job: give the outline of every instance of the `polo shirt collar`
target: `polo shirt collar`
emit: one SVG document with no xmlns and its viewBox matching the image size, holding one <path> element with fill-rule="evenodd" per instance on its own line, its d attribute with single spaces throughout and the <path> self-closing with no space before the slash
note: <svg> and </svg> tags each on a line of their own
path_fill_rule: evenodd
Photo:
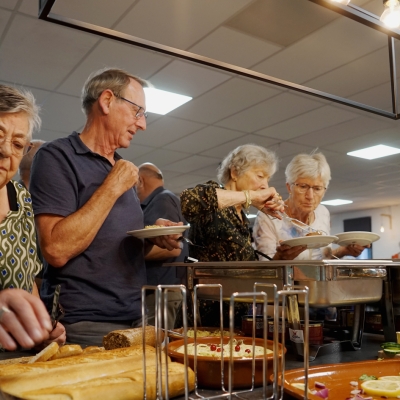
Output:
<svg viewBox="0 0 400 400">
<path fill-rule="evenodd" d="M 78 132 L 74 131 L 73 132 L 70 136 L 70 138 L 71 144 L 77 154 L 85 154 L 90 153 L 104 158 L 104 157 L 90 150 L 83 142 L 80 138 L 80 134 Z M 123 158 L 116 152 L 114 152 L 114 160 L 118 160 Z"/>
</svg>

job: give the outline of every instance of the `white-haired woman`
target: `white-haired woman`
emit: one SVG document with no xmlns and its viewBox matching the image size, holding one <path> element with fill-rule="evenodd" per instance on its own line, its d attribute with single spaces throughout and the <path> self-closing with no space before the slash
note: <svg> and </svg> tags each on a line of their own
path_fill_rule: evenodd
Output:
<svg viewBox="0 0 400 400">
<path fill-rule="evenodd" d="M 197 246 L 189 246 L 189 255 L 201 261 L 256 261 L 258 258 L 252 246 L 248 220 L 245 212 L 251 204 L 260 210 L 262 209 L 274 216 L 278 216 L 276 212 L 284 209 L 280 202 L 280 197 L 274 188 L 269 188 L 268 183 L 277 168 L 277 158 L 275 153 L 260 146 L 252 144 L 247 144 L 238 147 L 229 153 L 222 162 L 218 170 L 218 178 L 222 185 L 214 181 L 208 182 L 186 190 L 181 193 L 181 201 L 182 213 L 190 225 L 189 237 Z M 200 313 L 203 326 L 219 326 L 219 303 L 209 300 L 203 300 L 200 304 Z M 241 317 L 248 313 L 248 304 L 238 302 L 235 306 L 235 327 L 241 327 Z M 228 327 L 229 315 L 229 304 L 224 302 L 223 308 L 224 326 Z M 189 311 L 189 320 L 193 319 Z"/>
<path fill-rule="evenodd" d="M 247 144 L 238 147 L 228 154 L 221 164 L 218 170 L 218 179 L 223 185 L 213 181 L 185 190 L 181 193 L 181 202 L 182 212 L 185 218 L 190 224 L 189 238 L 198 246 L 189 246 L 190 255 L 200 261 L 249 261 L 258 260 L 251 243 L 251 237 L 249 229 L 249 222 L 244 211 L 252 204 L 258 209 L 268 209 L 272 216 L 276 216 L 275 210 L 283 210 L 283 206 L 279 202 L 279 196 L 274 188 L 268 186 L 268 182 L 277 169 L 277 159 L 275 153 L 260 146 L 251 144 Z"/>
<path fill-rule="evenodd" d="M 303 222 L 317 230 L 323 231 L 329 235 L 330 231 L 330 214 L 326 207 L 320 204 L 328 187 L 331 176 L 330 168 L 323 153 L 315 153 L 310 155 L 306 154 L 300 154 L 294 157 L 288 165 L 285 172 L 286 178 L 286 185 L 289 195 L 285 202 L 285 210 L 287 215 Z M 263 213 L 258 213 L 253 230 L 253 236 L 256 249 L 272 258 L 279 259 L 319 259 L 336 257 L 340 258 L 347 255 L 358 257 L 365 248 L 358 245 L 350 245 L 346 247 L 340 247 L 332 251 L 330 246 L 320 249 L 309 249 L 297 245 L 298 251 L 294 252 L 291 247 L 280 245 L 280 241 L 304 235 L 285 220 L 275 219 Z"/>
<path fill-rule="evenodd" d="M 35 276 L 41 270 L 42 265 L 37 256 L 36 236 L 31 197 L 23 185 L 11 179 L 16 173 L 30 142 L 32 131 L 40 127 L 40 119 L 33 95 L 28 92 L 22 92 L 12 87 L 0 84 L 0 241 L 0 288 L 3 297 L 15 298 L 20 291 L 10 294 L 6 289 L 21 289 L 38 297 L 38 292 L 35 282 Z M 0 309 L 0 344 L 9 349 L 15 348 L 12 338 L 7 335 L 7 331 L 13 332 L 14 338 L 18 338 L 18 331 L 29 323 L 17 307 L 9 309 L 5 306 Z M 59 322 L 50 334 L 44 330 L 49 323 L 45 322 L 42 331 L 37 330 L 29 345 L 31 347 L 47 337 L 60 343 L 65 343 L 65 329 Z M 29 313 L 33 314 L 33 308 L 27 307 L 25 317 L 29 319 Z M 26 345 L 26 341 L 22 344 Z"/>
</svg>

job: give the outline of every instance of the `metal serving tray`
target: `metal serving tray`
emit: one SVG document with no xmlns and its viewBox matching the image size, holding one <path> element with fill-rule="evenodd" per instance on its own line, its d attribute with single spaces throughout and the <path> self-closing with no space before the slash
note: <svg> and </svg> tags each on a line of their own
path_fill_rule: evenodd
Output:
<svg viewBox="0 0 400 400">
<path fill-rule="evenodd" d="M 381 299 L 383 286 L 382 281 L 386 276 L 386 267 L 392 264 L 390 260 L 318 260 L 316 261 L 309 261 L 305 264 L 299 265 L 294 265 L 294 271 L 293 279 L 295 284 L 309 287 L 309 305 L 314 307 L 345 306 L 353 304 L 376 302 Z M 303 303 L 303 299 L 300 298 L 298 302 Z"/>
<path fill-rule="evenodd" d="M 214 262 L 180 263 L 164 264 L 164 266 L 172 266 L 185 267 L 187 271 L 187 288 L 192 291 L 195 284 L 222 283 L 224 299 L 229 299 L 232 293 L 237 292 L 253 291 L 254 282 L 276 284 L 279 291 L 285 284 L 309 286 L 309 304 L 314 307 L 341 306 L 379 301 L 382 296 L 382 280 L 386 275 L 386 267 L 392 265 L 392 260 L 294 260 L 285 262 L 281 261 Z M 205 288 L 198 293 L 199 297 L 211 299 L 219 299 L 219 291 Z M 268 293 L 268 299 L 273 299 L 272 289 L 260 288 Z M 303 305 L 303 298 L 298 300 Z"/>
</svg>

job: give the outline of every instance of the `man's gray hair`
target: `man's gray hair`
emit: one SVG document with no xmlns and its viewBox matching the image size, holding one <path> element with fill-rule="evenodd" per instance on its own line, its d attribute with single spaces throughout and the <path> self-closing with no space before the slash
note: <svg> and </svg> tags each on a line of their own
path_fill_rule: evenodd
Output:
<svg viewBox="0 0 400 400">
<path fill-rule="evenodd" d="M 30 140 L 34 131 L 39 131 L 41 126 L 41 119 L 39 115 L 40 107 L 36 103 L 34 96 L 29 90 L 19 89 L 6 85 L 0 84 L 0 113 L 17 113 L 22 112 L 26 114 L 28 118 L 29 127 L 28 136 L 28 140 Z"/>
<path fill-rule="evenodd" d="M 278 158 L 274 152 L 258 145 L 252 144 L 245 144 L 247 145 L 242 145 L 236 148 L 227 155 L 219 166 L 217 174 L 218 179 L 222 184 L 226 184 L 231 178 L 231 169 L 234 168 L 239 176 L 246 172 L 249 168 L 260 166 L 265 169 L 270 179 L 277 170 Z"/>
<path fill-rule="evenodd" d="M 87 117 L 90 113 L 93 105 L 104 91 L 107 89 L 111 90 L 117 97 L 121 96 L 123 91 L 127 88 L 130 82 L 130 78 L 136 81 L 143 87 L 148 87 L 150 86 L 148 82 L 136 76 L 130 74 L 123 70 L 114 68 L 106 68 L 94 72 L 88 77 L 82 90 L 81 98 L 82 104 L 82 109 Z"/>
<path fill-rule="evenodd" d="M 297 179 L 302 178 L 310 178 L 314 179 L 320 177 L 324 183 L 324 187 L 328 187 L 331 177 L 331 173 L 329 165 L 325 157 L 322 153 L 313 153 L 311 154 L 300 154 L 295 156 L 290 162 L 287 166 L 285 172 L 286 178 L 286 182 L 290 184 L 296 182 Z"/>
</svg>

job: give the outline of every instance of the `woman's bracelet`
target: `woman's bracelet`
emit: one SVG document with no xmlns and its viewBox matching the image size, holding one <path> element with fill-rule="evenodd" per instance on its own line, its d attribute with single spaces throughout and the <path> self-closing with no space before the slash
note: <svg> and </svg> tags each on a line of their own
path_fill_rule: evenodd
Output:
<svg viewBox="0 0 400 400">
<path fill-rule="evenodd" d="M 252 203 L 251 200 L 250 195 L 248 190 L 243 190 L 244 195 L 245 194 L 246 199 L 245 206 L 244 204 L 245 209 L 248 209 Z"/>
</svg>

